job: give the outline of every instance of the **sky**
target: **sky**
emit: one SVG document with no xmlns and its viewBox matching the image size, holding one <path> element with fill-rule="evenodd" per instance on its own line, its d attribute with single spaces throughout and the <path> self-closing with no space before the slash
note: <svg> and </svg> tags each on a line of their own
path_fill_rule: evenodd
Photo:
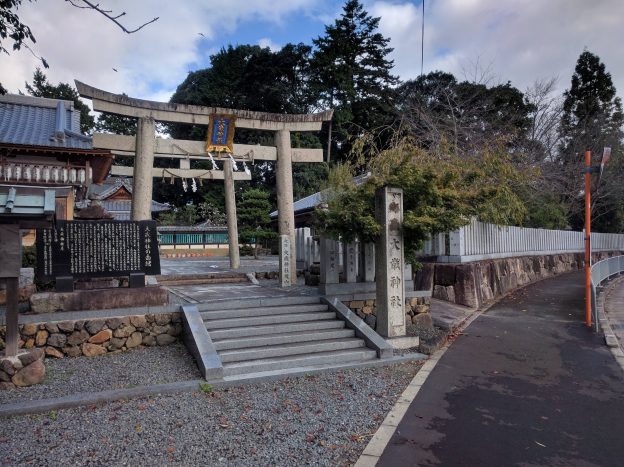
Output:
<svg viewBox="0 0 624 467">
<path fill-rule="evenodd" d="M 32 50 L 47 60 L 51 67 L 44 71 L 51 83 L 80 81 L 108 91 L 145 99 L 167 101 L 189 71 L 210 67 L 210 55 L 229 44 L 256 44 L 277 49 L 289 42 L 311 44 L 340 14 L 344 2 L 332 0 L 131 0 L 100 0 L 100 5 L 116 13 L 127 12 L 120 20 L 128 28 L 136 27 L 158 15 L 158 20 L 130 36 L 98 12 L 73 7 L 65 0 L 40 0 L 31 3 L 25 0 L 18 11 L 22 20 L 31 27 L 37 40 Z M 484 74 L 491 84 L 508 82 L 523 91 L 538 79 L 558 78 L 558 92 L 567 88 L 578 56 L 586 48 L 600 57 L 611 74 L 619 95 L 624 95 L 624 61 L 621 54 L 624 32 L 621 21 L 624 16 L 624 0 L 425 0 L 424 71 L 442 70 L 453 73 L 460 79 L 480 80 Z M 362 2 L 371 16 L 380 17 L 380 32 L 391 41 L 394 73 L 404 80 L 417 77 L 421 69 L 421 33 L 422 5 L 420 0 L 366 0 Z M 38 61 L 28 50 L 0 54 L 0 81 L 9 92 L 25 91 L 25 81 L 30 82 Z"/>
</svg>

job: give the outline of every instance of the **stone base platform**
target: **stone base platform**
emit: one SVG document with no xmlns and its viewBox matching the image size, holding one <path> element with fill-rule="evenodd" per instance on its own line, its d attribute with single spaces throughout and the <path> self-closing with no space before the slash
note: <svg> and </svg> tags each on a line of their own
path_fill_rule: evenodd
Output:
<svg viewBox="0 0 624 467">
<path fill-rule="evenodd" d="M 419 348 L 420 340 L 418 336 L 400 336 L 402 337 L 387 338 L 386 342 L 391 345 L 393 349 L 402 349 Z"/>
<path fill-rule="evenodd" d="M 123 308 L 160 306 L 167 305 L 169 301 L 167 289 L 160 286 L 147 286 L 143 288 L 125 288 L 82 290 L 77 290 L 73 292 L 44 292 L 33 294 L 30 299 L 32 313 L 47 313 L 61 311 L 93 310 Z"/>
</svg>

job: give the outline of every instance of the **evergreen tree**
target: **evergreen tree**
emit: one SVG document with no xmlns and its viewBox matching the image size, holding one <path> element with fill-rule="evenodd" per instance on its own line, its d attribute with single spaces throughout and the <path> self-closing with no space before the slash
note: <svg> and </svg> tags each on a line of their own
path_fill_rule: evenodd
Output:
<svg viewBox="0 0 624 467">
<path fill-rule="evenodd" d="M 132 136 L 136 135 L 137 127 L 137 119 L 132 117 L 123 116 L 109 113 L 101 113 L 95 123 L 95 131 L 102 133 L 108 133 L 122 135 Z"/>
<path fill-rule="evenodd" d="M 398 79 L 390 73 L 394 63 L 387 58 L 393 49 L 388 46 L 389 40 L 377 31 L 380 18 L 374 18 L 369 15 L 358 0 L 348 0 L 344 6 L 342 15 L 331 25 L 325 27 L 325 35 L 317 38 L 313 42 L 316 48 L 311 65 L 311 81 L 321 106 L 335 109 L 333 122 L 332 153 L 339 149 L 337 158 L 343 158 L 350 148 L 349 137 L 358 137 L 366 130 L 377 134 L 381 128 L 391 123 L 394 92 L 392 86 L 398 83 Z"/>
<path fill-rule="evenodd" d="M 40 68 L 37 68 L 33 75 L 33 79 L 32 84 L 27 83 L 25 84 L 27 92 L 34 97 L 40 97 L 73 101 L 76 109 L 80 111 L 80 129 L 82 133 L 88 134 L 93 130 L 95 123 L 94 118 L 90 113 L 89 107 L 80 100 L 78 92 L 69 84 L 65 83 L 60 83 L 57 85 L 53 85 L 48 82 L 47 78 Z"/>
<path fill-rule="evenodd" d="M 254 257 L 258 259 L 258 248 L 260 241 L 276 237 L 276 233 L 269 228 L 271 221 L 269 214 L 271 207 L 269 200 L 269 194 L 264 190 L 252 188 L 242 193 L 241 200 L 237 206 L 237 215 L 239 227 L 239 235 L 241 242 L 247 244 L 254 243 Z"/>
<path fill-rule="evenodd" d="M 578 59 L 571 82 L 571 88 L 564 93 L 564 102 L 561 129 L 563 140 L 561 156 L 564 163 L 574 161 L 576 154 L 583 153 L 585 149 L 591 149 L 595 152 L 600 152 L 604 146 L 616 147 L 621 144 L 624 119 L 621 99 L 617 97 L 610 73 L 606 72 L 605 65 L 601 62 L 599 57 L 585 50 Z"/>
<path fill-rule="evenodd" d="M 309 113 L 312 108 L 312 98 L 308 88 L 311 47 L 303 44 L 288 44 L 279 51 L 274 52 L 256 45 L 230 45 L 211 56 L 211 67 L 193 72 L 180 84 L 170 102 L 279 113 Z M 251 182 L 236 183 L 243 189 L 251 187 L 269 189 L 271 205 L 277 202 L 274 163 L 261 161 L 250 167 L 252 174 Z M 292 176 L 304 182 L 295 187 L 295 197 L 303 196 L 320 190 L 319 170 L 312 164 L 294 164 Z M 275 145 L 273 133 L 236 128 L 235 142 L 245 144 Z M 174 124 L 169 127 L 172 137 L 180 139 L 206 140 L 206 127 Z M 292 147 L 320 148 L 321 144 L 317 135 L 305 133 L 292 133 Z M 193 161 L 194 168 L 210 169 L 212 164 Z M 204 192 L 210 184 L 205 184 L 196 195 Z M 162 198 L 167 187 L 158 190 Z"/>
<path fill-rule="evenodd" d="M 571 226 L 582 229 L 583 221 L 583 200 L 580 192 L 582 188 L 583 154 L 586 149 L 592 150 L 593 165 L 599 162 L 604 147 L 611 147 L 613 156 L 599 187 L 593 187 L 595 193 L 592 212 L 592 221 L 597 231 L 621 231 L 624 227 L 624 209 L 621 202 L 624 192 L 621 181 L 623 173 L 622 141 L 624 117 L 621 100 L 616 94 L 616 90 L 611 77 L 597 55 L 585 50 L 579 57 L 572 77 L 570 89 L 565 92 L 562 117 L 560 129 L 562 142 L 558 158 L 559 177 L 562 183 L 562 196 L 568 201 Z"/>
</svg>

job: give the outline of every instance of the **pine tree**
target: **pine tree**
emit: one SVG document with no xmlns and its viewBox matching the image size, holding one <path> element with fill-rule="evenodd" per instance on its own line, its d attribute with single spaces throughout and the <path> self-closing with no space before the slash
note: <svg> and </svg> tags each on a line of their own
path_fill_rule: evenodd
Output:
<svg viewBox="0 0 624 467">
<path fill-rule="evenodd" d="M 596 231 L 621 231 L 624 227 L 624 208 L 621 201 L 624 194 L 621 181 L 624 170 L 624 161 L 622 155 L 622 127 L 624 120 L 621 98 L 617 97 L 610 73 L 597 55 L 585 50 L 579 57 L 572 77 L 570 89 L 565 92 L 560 132 L 562 141 L 558 161 L 561 171 L 559 175 L 562 181 L 562 195 L 568 200 L 570 224 L 576 228 L 581 228 L 583 223 L 583 209 L 582 198 L 579 194 L 582 186 L 583 152 L 588 149 L 592 151 L 593 165 L 598 163 L 604 147 L 612 147 L 612 158 L 599 187 L 594 186 L 592 217 L 592 222 Z"/>
<path fill-rule="evenodd" d="M 325 35 L 313 40 L 316 49 L 311 63 L 312 85 L 316 92 L 321 106 L 334 109 L 333 132 L 332 140 L 334 144 L 332 152 L 341 147 L 338 155 L 344 157 L 349 148 L 348 137 L 361 135 L 363 131 L 375 132 L 392 121 L 393 98 L 394 94 L 392 86 L 398 83 L 398 78 L 390 74 L 394 62 L 387 57 L 394 50 L 388 46 L 389 40 L 377 31 L 380 19 L 369 16 L 358 0 L 348 0 L 343 9 L 342 15 L 331 25 L 325 27 Z"/>
<path fill-rule="evenodd" d="M 269 194 L 265 191 L 254 187 L 243 192 L 241 199 L 237 206 L 237 215 L 239 226 L 239 235 L 241 242 L 247 244 L 254 243 L 254 257 L 258 258 L 258 247 L 261 240 L 268 239 L 276 237 L 276 233 L 268 227 L 271 221 L 269 214 L 271 207 L 269 200 Z"/>
<path fill-rule="evenodd" d="M 571 82 L 571 88 L 564 93 L 564 100 L 561 130 L 563 141 L 563 145 L 561 154 L 565 162 L 588 149 L 592 149 L 596 154 L 605 146 L 617 147 L 621 144 L 624 119 L 621 99 L 617 97 L 610 73 L 606 72 L 605 65 L 601 62 L 599 57 L 586 50 L 579 56 Z"/>
</svg>

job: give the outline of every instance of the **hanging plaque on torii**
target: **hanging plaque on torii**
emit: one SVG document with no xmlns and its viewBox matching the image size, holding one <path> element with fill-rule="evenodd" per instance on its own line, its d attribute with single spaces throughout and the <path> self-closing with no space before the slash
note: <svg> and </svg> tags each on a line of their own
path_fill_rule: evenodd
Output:
<svg viewBox="0 0 624 467">
<path fill-rule="evenodd" d="M 233 115 L 211 115 L 209 124 L 207 141 L 206 146 L 206 152 L 225 152 L 229 154 L 233 154 L 233 143 L 236 117 Z"/>
</svg>

